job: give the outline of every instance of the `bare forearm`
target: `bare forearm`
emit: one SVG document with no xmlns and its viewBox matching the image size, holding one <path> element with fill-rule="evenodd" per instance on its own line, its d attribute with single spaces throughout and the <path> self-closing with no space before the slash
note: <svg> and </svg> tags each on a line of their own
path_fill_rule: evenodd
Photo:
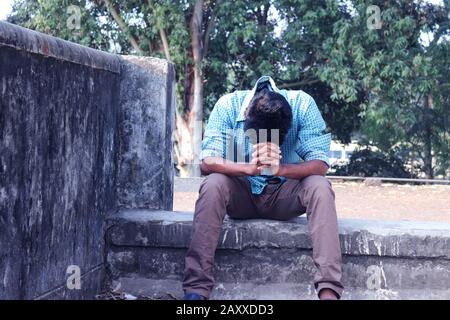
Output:
<svg viewBox="0 0 450 320">
<path fill-rule="evenodd" d="M 291 179 L 300 179 L 312 175 L 320 175 L 325 176 L 326 172 L 328 171 L 328 167 L 326 163 L 320 160 L 313 160 L 302 163 L 296 164 L 283 164 L 281 165 L 277 175 L 285 177 Z"/>
<path fill-rule="evenodd" d="M 257 165 L 250 163 L 237 163 L 218 157 L 207 157 L 202 161 L 200 166 L 202 174 L 220 173 L 232 176 L 256 175 L 260 173 L 260 170 Z M 276 175 L 292 179 L 300 179 L 312 175 L 325 175 L 329 167 L 322 161 L 318 160 L 313 160 L 298 164 L 287 164 L 281 165 L 277 174 Z"/>
<path fill-rule="evenodd" d="M 252 170 L 254 166 L 248 163 L 238 163 L 234 162 L 218 157 L 206 157 L 201 163 L 200 167 L 202 173 L 206 175 L 212 173 L 220 173 L 225 174 L 231 176 L 239 176 L 250 175 Z"/>
</svg>

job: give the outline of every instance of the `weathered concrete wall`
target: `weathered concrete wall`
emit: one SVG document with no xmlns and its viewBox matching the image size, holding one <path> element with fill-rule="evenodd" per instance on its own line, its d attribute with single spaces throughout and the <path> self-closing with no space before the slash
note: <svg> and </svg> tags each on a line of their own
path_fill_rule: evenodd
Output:
<svg viewBox="0 0 450 320">
<path fill-rule="evenodd" d="M 443 223 L 428 223 L 341 219 L 339 223 L 341 246 L 343 254 L 343 283 L 352 298 L 409 298 L 433 298 L 450 299 L 450 225 Z M 311 255 L 312 247 L 305 218 L 301 217 L 285 222 L 266 220 L 240 220 L 226 219 L 216 253 L 215 276 L 219 288 L 227 287 L 227 295 L 218 295 L 223 298 L 296 298 L 291 289 L 299 285 L 308 288 L 309 294 L 296 293 L 306 298 L 314 297 L 312 284 L 315 268 Z M 193 213 L 161 212 L 142 210 L 124 210 L 110 219 L 107 237 L 108 245 L 108 268 L 114 287 L 121 283 L 121 288 L 136 294 L 140 290 L 147 295 L 160 294 L 157 290 L 139 283 L 155 284 L 153 280 L 177 280 L 178 285 L 164 291 L 180 297 L 186 249 L 190 239 Z M 262 290 L 258 296 L 252 292 L 243 292 L 244 288 L 255 290 L 261 285 L 272 290 L 270 297 Z M 274 290 L 278 287 L 282 290 L 290 290 L 290 296 Z"/>
<path fill-rule="evenodd" d="M 90 298 L 102 288 L 104 269 L 104 224 L 107 213 L 117 207 L 126 204 L 150 208 L 172 209 L 172 169 L 170 140 L 164 138 L 166 133 L 172 133 L 173 93 L 165 89 L 173 87 L 174 78 L 172 65 L 157 59 L 144 59 L 137 63 L 130 58 L 124 58 L 94 50 L 6 23 L 0 21 L 0 270 L 0 299 L 71 298 Z M 67 269 L 71 265 L 78 265 L 82 274 L 81 289 L 70 290 L 66 287 Z M 145 192 L 140 193 L 139 186 L 142 182 Z M 140 177 L 145 169 L 146 175 L 144 181 Z M 148 151 L 156 148 L 155 156 Z M 147 100 L 140 100 L 146 94 Z"/>
<path fill-rule="evenodd" d="M 119 122 L 120 138 L 120 151 L 118 185 L 118 206 L 130 208 L 172 209 L 173 197 L 173 183 L 172 134 L 174 126 L 175 104 L 174 94 L 175 76 L 173 66 L 164 60 L 149 58 L 143 58 L 128 56 L 122 65 L 122 73 Z"/>
</svg>

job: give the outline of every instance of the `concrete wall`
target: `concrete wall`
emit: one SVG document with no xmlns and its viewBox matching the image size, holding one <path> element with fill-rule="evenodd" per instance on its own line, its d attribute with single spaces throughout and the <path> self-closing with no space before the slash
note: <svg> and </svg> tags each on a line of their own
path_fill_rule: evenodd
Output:
<svg viewBox="0 0 450 320">
<path fill-rule="evenodd" d="M 120 134 L 120 148 L 118 186 L 118 206 L 128 208 L 148 208 L 155 209 L 168 208 L 172 209 L 173 197 L 173 166 L 172 151 L 173 147 L 172 132 L 174 128 L 175 104 L 174 69 L 165 60 L 127 56 L 122 64 L 121 74 L 119 128 Z"/>
<path fill-rule="evenodd" d="M 171 156 L 174 104 L 174 73 L 172 65 L 162 60 L 147 58 L 120 57 L 91 49 L 6 23 L 0 23 L 0 299 L 79 298 L 90 298 L 102 288 L 104 269 L 104 222 L 107 214 L 119 207 L 133 207 L 172 210 L 173 165 Z M 69 290 L 65 284 L 69 276 L 66 272 L 69 265 L 79 265 L 82 276 L 80 289 Z"/>
</svg>

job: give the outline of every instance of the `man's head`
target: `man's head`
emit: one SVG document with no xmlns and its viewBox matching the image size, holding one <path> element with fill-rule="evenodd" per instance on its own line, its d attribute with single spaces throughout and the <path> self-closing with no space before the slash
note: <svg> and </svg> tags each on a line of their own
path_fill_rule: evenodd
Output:
<svg viewBox="0 0 450 320">
<path fill-rule="evenodd" d="M 265 142 L 265 136 L 262 138 L 260 129 L 267 129 L 267 141 L 278 142 L 275 140 L 278 140 L 280 145 L 282 144 L 292 123 L 292 111 L 290 106 L 286 99 L 281 94 L 271 91 L 266 88 L 264 88 L 257 92 L 250 102 L 246 112 L 246 118 L 244 128 L 245 131 L 252 129 L 256 131 L 258 142 Z M 271 129 L 278 130 L 279 138 L 277 139 L 271 135 Z M 252 141 L 252 143 L 256 143 L 256 141 Z"/>
</svg>

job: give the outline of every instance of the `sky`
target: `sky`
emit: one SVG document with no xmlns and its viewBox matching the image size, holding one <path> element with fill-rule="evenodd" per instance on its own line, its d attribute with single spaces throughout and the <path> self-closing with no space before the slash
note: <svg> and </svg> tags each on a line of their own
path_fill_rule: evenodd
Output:
<svg viewBox="0 0 450 320">
<path fill-rule="evenodd" d="M 11 12 L 11 8 L 13 1 L 14 0 L 0 0 L 0 20 L 5 20 L 7 15 Z"/>
</svg>

